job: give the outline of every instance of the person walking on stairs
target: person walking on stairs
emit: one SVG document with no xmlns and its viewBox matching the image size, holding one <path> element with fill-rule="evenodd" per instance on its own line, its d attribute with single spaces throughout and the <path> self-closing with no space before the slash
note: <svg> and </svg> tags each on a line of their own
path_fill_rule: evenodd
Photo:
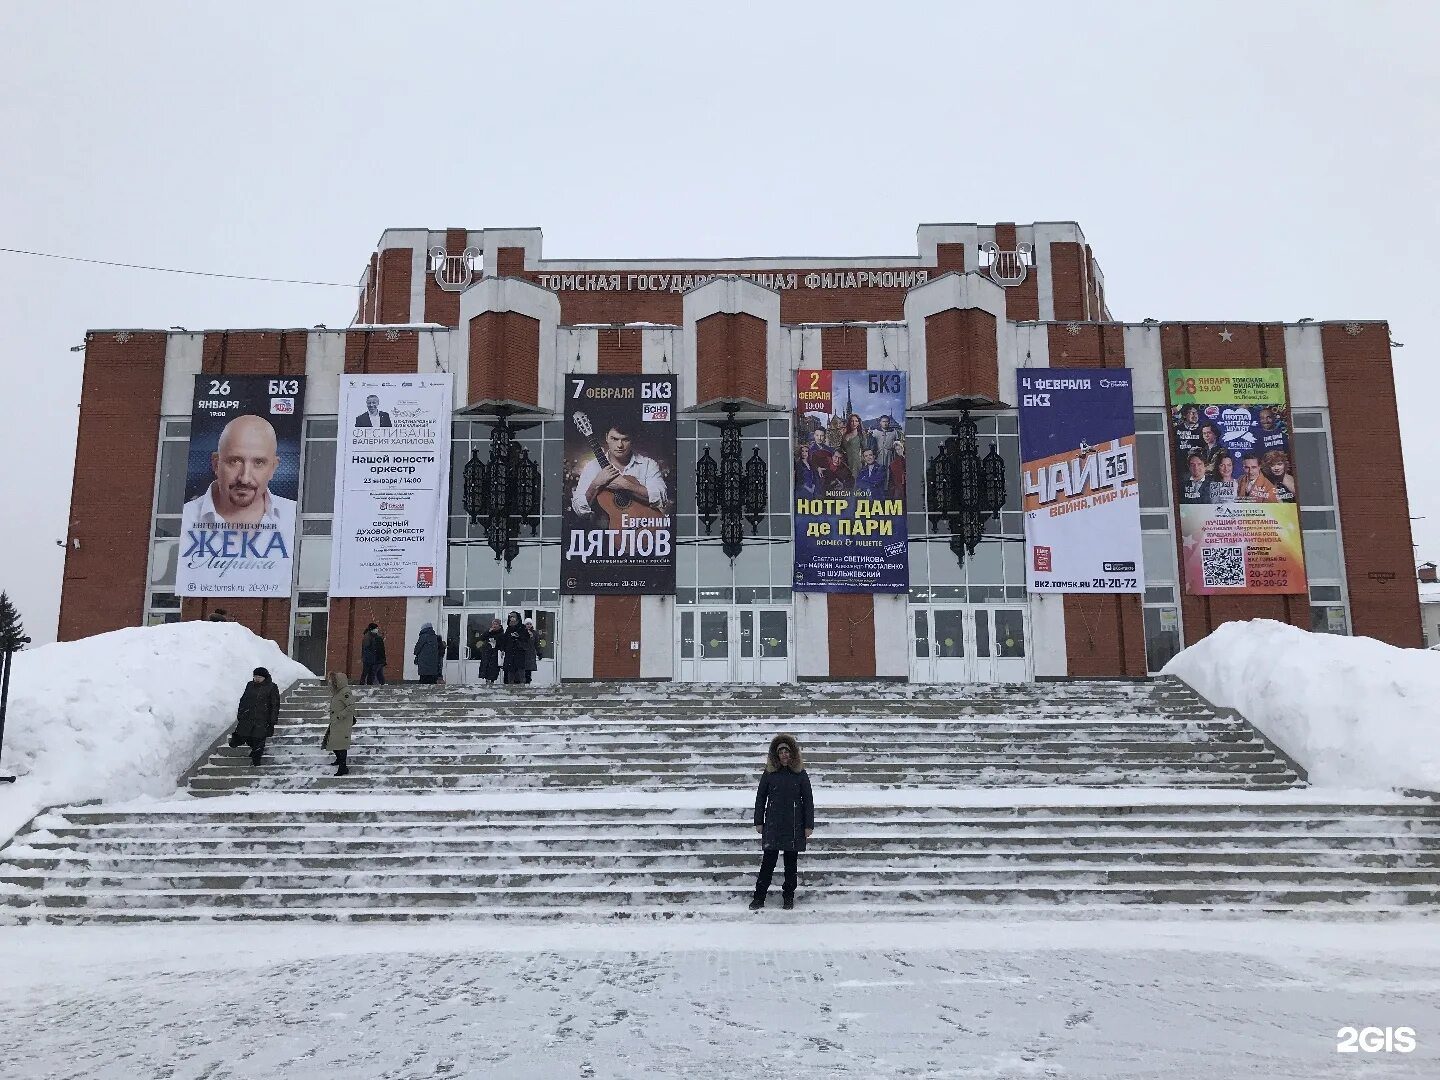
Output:
<svg viewBox="0 0 1440 1080">
<path fill-rule="evenodd" d="M 439 680 L 444 649 L 444 643 L 436 633 L 432 624 L 427 622 L 422 625 L 414 647 L 414 657 L 416 661 L 420 683 L 425 684 L 435 684 Z"/>
<path fill-rule="evenodd" d="M 353 730 L 357 717 L 357 706 L 355 696 L 345 675 L 339 672 L 331 672 L 327 679 L 329 690 L 329 721 L 321 746 L 335 753 L 336 777 L 348 775 L 348 751 L 351 746 Z"/>
<path fill-rule="evenodd" d="M 810 780 L 805 770 L 797 741 L 790 734 L 778 734 L 770 741 L 765 770 L 760 779 L 754 807 L 754 826 L 761 836 L 763 856 L 749 910 L 755 911 L 763 909 L 778 857 L 784 854 L 783 905 L 786 910 L 793 908 L 798 875 L 798 854 L 804 850 L 814 828 L 814 804 Z"/>
<path fill-rule="evenodd" d="M 362 638 L 362 675 L 361 680 L 363 685 L 385 685 L 385 667 L 387 663 L 385 643 L 383 634 L 378 624 L 373 622 L 368 625 Z"/>
<path fill-rule="evenodd" d="M 229 740 L 229 747 L 249 746 L 252 766 L 260 766 L 267 738 L 274 734 L 279 712 L 279 692 L 266 667 L 255 667 L 251 681 L 246 685 L 237 708 L 237 725 Z"/>
</svg>

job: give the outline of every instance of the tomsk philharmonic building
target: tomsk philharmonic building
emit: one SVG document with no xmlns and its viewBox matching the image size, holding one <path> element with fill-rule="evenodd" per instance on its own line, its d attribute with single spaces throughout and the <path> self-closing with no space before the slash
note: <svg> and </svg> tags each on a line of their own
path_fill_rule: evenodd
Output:
<svg viewBox="0 0 1440 1080">
<path fill-rule="evenodd" d="M 1113 321 L 1098 261 L 1075 223 L 1038 222 L 1032 225 L 920 225 L 916 253 L 892 257 L 554 261 L 543 258 L 540 229 L 387 230 L 362 275 L 356 323 L 345 329 L 91 330 L 88 334 L 59 635 L 62 641 L 133 625 L 205 617 L 217 606 L 315 669 L 359 670 L 360 635 L 372 620 L 387 631 L 392 679 L 426 621 L 448 640 L 447 681 L 476 678 L 467 641 L 495 615 L 517 609 L 536 622 L 543 642 L 537 679 L 772 681 L 866 678 L 951 681 L 1144 676 L 1225 621 L 1265 617 L 1320 631 L 1372 636 L 1399 646 L 1419 646 L 1421 634 L 1387 324 L 1368 320 L 1289 323 Z M 1137 592 L 1047 593 L 1028 590 L 1015 373 L 1019 368 L 1129 369 L 1133 401 L 1143 579 Z M 448 552 L 443 596 L 329 597 L 333 519 L 341 376 L 447 372 L 453 381 Z M 305 376 L 293 580 L 288 597 L 181 597 L 175 585 L 195 377 Z M 1304 562 L 1303 590 L 1286 594 L 1188 591 L 1180 523 L 1187 462 L 1167 372 L 1279 368 L 1287 388 L 1289 463 L 1273 470 L 1298 507 Z M 797 372 L 903 372 L 909 584 L 898 591 L 800 591 L 795 584 Z M 675 463 L 669 474 L 675 553 L 673 591 L 571 596 L 561 588 L 563 482 L 578 466 L 564 452 L 566 378 L 589 373 L 674 376 Z M 463 464 L 486 451 L 502 409 L 526 420 L 516 437 L 539 467 L 539 519 L 506 569 L 463 504 Z M 1008 502 L 988 522 L 972 553 L 960 560 L 935 518 L 924 465 L 938 456 L 967 408 L 984 454 L 993 445 L 1006 465 Z M 720 444 L 727 414 L 741 421 L 742 455 L 769 463 L 768 502 L 732 560 L 697 507 L 696 462 Z"/>
</svg>

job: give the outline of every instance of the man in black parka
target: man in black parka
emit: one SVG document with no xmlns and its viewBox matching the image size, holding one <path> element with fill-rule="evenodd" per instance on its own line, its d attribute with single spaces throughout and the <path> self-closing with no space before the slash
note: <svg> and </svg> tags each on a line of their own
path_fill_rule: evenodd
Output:
<svg viewBox="0 0 1440 1080">
<path fill-rule="evenodd" d="M 253 670 L 252 680 L 246 685 L 237 709 L 237 725 L 229 740 L 230 747 L 248 745 L 251 749 L 250 759 L 253 766 L 259 766 L 264 751 L 266 739 L 274 733 L 279 711 L 279 692 L 266 668 L 258 667 Z"/>
<path fill-rule="evenodd" d="M 783 907 L 793 909 L 798 873 L 798 853 L 804 850 L 814 827 L 814 805 L 811 783 L 804 769 L 799 746 L 792 735 L 780 734 L 771 739 L 765 771 L 760 780 L 755 803 L 754 824 L 762 839 L 763 857 L 749 909 L 753 911 L 763 908 L 779 853 L 784 852 Z"/>
</svg>

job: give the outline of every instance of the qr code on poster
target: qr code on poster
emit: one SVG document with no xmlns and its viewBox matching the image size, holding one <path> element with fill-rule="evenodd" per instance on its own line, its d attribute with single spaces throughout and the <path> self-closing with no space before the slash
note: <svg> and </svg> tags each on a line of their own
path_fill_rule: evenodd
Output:
<svg viewBox="0 0 1440 1080">
<path fill-rule="evenodd" d="M 1228 587 L 1242 587 L 1246 584 L 1245 563 L 1245 550 L 1243 546 L 1227 546 L 1202 548 L 1202 562 L 1204 585 L 1211 588 Z"/>
</svg>

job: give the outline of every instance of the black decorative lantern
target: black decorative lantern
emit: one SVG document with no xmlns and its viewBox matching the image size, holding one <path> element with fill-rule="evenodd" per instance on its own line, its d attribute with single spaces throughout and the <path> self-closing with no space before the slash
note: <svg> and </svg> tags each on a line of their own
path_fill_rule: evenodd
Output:
<svg viewBox="0 0 1440 1080">
<path fill-rule="evenodd" d="M 490 435 L 490 460 L 481 462 L 477 448 L 463 469 L 463 507 L 472 524 L 482 524 L 489 545 L 495 552 L 497 562 L 503 559 L 508 572 L 519 550 L 518 540 L 522 526 L 529 526 L 532 536 L 538 534 L 541 508 L 541 476 L 539 467 L 530 457 L 526 447 L 516 445 L 506 412 L 501 411 Z"/>
<path fill-rule="evenodd" d="M 745 518 L 751 522 L 752 534 L 758 531 L 758 526 L 765 516 L 768 508 L 768 468 L 757 447 L 752 450 L 752 455 L 745 465 L 743 485 L 743 501 Z"/>
<path fill-rule="evenodd" d="M 717 464 L 706 445 L 696 465 L 696 496 L 697 512 L 708 535 L 715 518 L 720 518 L 722 550 L 732 561 L 743 549 L 743 523 L 748 517 L 754 531 L 766 515 L 768 506 L 768 466 L 755 447 L 748 462 L 742 461 L 741 429 L 748 423 L 735 419 L 741 405 L 726 403 L 723 407 L 727 415 L 721 425 L 721 454 Z"/>
<path fill-rule="evenodd" d="M 953 432 L 928 465 L 926 475 L 930 527 L 934 532 L 943 521 L 951 532 L 950 547 L 962 565 L 967 555 L 973 556 L 988 521 L 998 516 L 1006 501 L 1005 464 L 993 443 L 983 461 L 978 454 L 977 428 L 967 409 L 953 425 Z"/>
<path fill-rule="evenodd" d="M 714 520 L 718 515 L 720 504 L 719 466 L 710 455 L 710 449 L 707 445 L 696 465 L 696 492 L 697 512 L 708 533 Z"/>
<path fill-rule="evenodd" d="M 488 465 L 479 459 L 479 449 L 473 449 L 471 458 L 463 468 L 463 508 L 469 516 L 471 525 L 478 524 L 482 517 L 488 516 L 489 506 Z"/>
<path fill-rule="evenodd" d="M 541 493 L 541 477 L 539 465 L 530 459 L 528 448 L 521 446 L 519 459 L 514 468 L 515 478 L 515 509 L 517 515 L 531 531 L 532 536 L 537 535 L 539 526 Z"/>
</svg>

